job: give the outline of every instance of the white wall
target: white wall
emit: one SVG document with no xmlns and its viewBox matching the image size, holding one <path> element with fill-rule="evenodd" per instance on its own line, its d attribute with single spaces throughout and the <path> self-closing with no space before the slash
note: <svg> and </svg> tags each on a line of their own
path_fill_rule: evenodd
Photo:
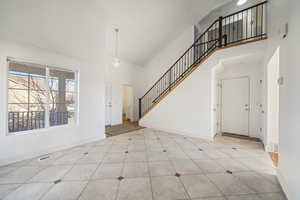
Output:
<svg viewBox="0 0 300 200">
<path fill-rule="evenodd" d="M 238 2 L 234 0 L 235 1 L 231 1 L 217 8 L 212 11 L 198 22 L 195 26 L 195 38 L 199 37 L 201 33 L 202 33 L 216 20 L 221 16 L 225 17 L 226 16 L 230 14 L 234 13 L 243 9 L 247 8 L 264 1 L 265 0 L 248 0 L 244 5 L 238 6 L 236 3 Z"/>
<path fill-rule="evenodd" d="M 250 83 L 250 102 L 249 108 L 250 106 L 249 121 L 249 136 L 252 137 L 261 138 L 261 133 L 260 128 L 262 127 L 263 117 L 262 112 L 261 114 L 262 109 L 260 106 L 262 103 L 262 83 L 260 83 L 260 80 L 264 81 L 263 78 L 263 66 L 261 62 L 263 60 L 254 60 L 256 56 L 249 57 L 251 58 L 244 57 L 238 58 L 235 62 L 222 65 L 223 71 L 217 73 L 217 80 L 228 79 L 240 77 L 249 77 Z M 221 120 L 219 117 L 219 121 Z"/>
<path fill-rule="evenodd" d="M 146 83 L 144 90 L 144 93 L 163 75 L 175 62 L 193 43 L 193 26 L 191 26 L 183 32 L 180 36 L 158 52 L 151 58 L 144 67 L 145 67 L 145 76 L 143 76 L 144 80 Z"/>
<path fill-rule="evenodd" d="M 112 96 L 111 125 L 122 124 L 123 94 L 122 85 L 126 84 L 132 87 L 133 93 L 133 121 L 138 121 L 138 98 L 141 97 L 144 90 L 142 76 L 144 73 L 144 68 L 121 60 L 121 64 L 117 69 L 109 63 L 112 63 L 108 61 L 109 62 L 107 66 L 106 73 L 106 84 L 111 84 L 112 92 Z"/>
<path fill-rule="evenodd" d="M 133 120 L 133 91 L 131 86 L 127 85 L 122 85 L 123 95 L 123 106 L 122 113 L 125 114 L 126 119 Z"/>
<path fill-rule="evenodd" d="M 102 63 L 97 65 L 85 63 L 68 57 L 50 52 L 37 48 L 29 46 L 24 46 L 0 40 L 0 114 L 0 165 L 3 164 L 47 153 L 56 150 L 79 144 L 101 139 L 105 137 L 104 132 L 104 75 L 103 70 L 105 69 Z M 27 60 L 32 62 L 51 65 L 79 71 L 79 114 L 78 125 L 66 127 L 53 127 L 53 128 L 37 130 L 32 133 L 7 136 L 6 126 L 7 120 L 7 107 L 6 103 L 7 95 L 7 65 L 6 60 L 7 56 Z M 100 57 L 100 61 L 105 60 Z"/>
<path fill-rule="evenodd" d="M 299 39 L 300 31 L 299 21 L 300 15 L 300 2 L 297 0 L 290 0 L 289 3 L 288 13 L 289 27 L 289 34 L 287 37 L 287 48 L 281 49 L 281 52 L 287 50 L 286 55 L 286 65 L 280 65 L 280 72 L 284 79 L 284 83 L 280 88 L 280 119 L 279 148 L 279 177 L 282 185 L 287 195 L 289 200 L 296 200 L 300 199 L 300 174 L 299 170 L 300 166 L 300 147 L 299 143 L 300 139 L 300 92 L 299 94 L 300 88 L 299 76 L 300 72 L 299 63 L 299 51 L 298 44 L 300 44 L 300 37 Z"/>
</svg>

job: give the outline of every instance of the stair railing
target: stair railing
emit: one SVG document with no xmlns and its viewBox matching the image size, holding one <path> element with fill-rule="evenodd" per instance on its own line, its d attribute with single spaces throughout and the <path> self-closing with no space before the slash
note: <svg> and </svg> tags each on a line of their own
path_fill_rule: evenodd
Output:
<svg viewBox="0 0 300 200">
<path fill-rule="evenodd" d="M 267 1 L 266 1 L 250 7 L 224 17 L 220 17 L 211 24 L 194 42 L 182 55 L 155 83 L 139 100 L 139 119 L 146 113 L 162 98 L 168 93 L 194 69 L 217 49 L 243 42 L 251 41 L 263 38 L 267 36 L 266 25 L 266 7 Z"/>
</svg>

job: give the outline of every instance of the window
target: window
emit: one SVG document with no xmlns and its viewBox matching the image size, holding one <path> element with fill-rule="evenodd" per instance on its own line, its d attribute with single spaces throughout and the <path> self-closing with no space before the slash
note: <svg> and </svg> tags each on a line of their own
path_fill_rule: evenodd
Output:
<svg viewBox="0 0 300 200">
<path fill-rule="evenodd" d="M 37 64 L 19 62 L 10 60 L 8 63 L 9 67 L 8 72 L 8 132 L 13 133 L 30 130 L 50 127 L 75 123 L 76 119 L 76 106 L 77 88 L 76 73 L 71 71 Z"/>
</svg>

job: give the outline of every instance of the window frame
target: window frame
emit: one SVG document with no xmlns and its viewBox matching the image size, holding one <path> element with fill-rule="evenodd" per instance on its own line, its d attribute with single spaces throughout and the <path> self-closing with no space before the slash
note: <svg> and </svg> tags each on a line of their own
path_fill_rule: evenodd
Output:
<svg viewBox="0 0 300 200">
<path fill-rule="evenodd" d="M 42 64 L 40 63 L 42 62 L 35 61 L 31 61 L 23 59 L 18 59 L 11 57 L 7 57 L 6 62 L 6 69 L 5 76 L 6 80 L 4 86 L 5 84 L 6 90 L 6 97 L 4 102 L 6 103 L 6 110 L 5 117 L 6 125 L 5 123 L 6 131 L 6 136 L 13 136 L 30 134 L 34 134 L 41 133 L 57 129 L 65 128 L 69 128 L 78 126 L 79 118 L 79 70 L 70 69 L 70 67 L 56 67 L 56 65 Z M 47 93 L 47 96 L 45 104 L 47 105 L 45 111 L 45 119 L 49 119 L 45 121 L 45 127 L 36 129 L 21 131 L 13 132 L 9 132 L 9 124 L 8 126 L 9 119 L 8 115 L 9 111 L 9 72 L 10 62 L 22 63 L 34 66 L 41 66 L 45 67 L 46 71 L 46 78 L 45 80 L 48 85 L 49 77 L 49 71 L 52 69 L 75 73 L 74 74 L 75 85 L 74 90 L 75 97 L 74 110 L 74 119 L 72 123 L 50 126 L 50 113 L 49 92 L 50 92 L 49 88 L 46 89 Z"/>
</svg>

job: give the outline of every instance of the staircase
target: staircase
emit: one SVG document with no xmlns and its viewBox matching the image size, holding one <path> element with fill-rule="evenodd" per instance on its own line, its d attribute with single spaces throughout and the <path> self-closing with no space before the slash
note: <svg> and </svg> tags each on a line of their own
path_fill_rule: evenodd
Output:
<svg viewBox="0 0 300 200">
<path fill-rule="evenodd" d="M 139 116 L 140 120 L 144 116 L 156 105 L 173 90 L 188 76 L 216 51 L 222 49 L 257 41 L 267 39 L 266 17 L 267 7 L 267 1 L 266 1 L 242 10 L 224 17 L 220 17 L 213 22 L 195 41 L 183 54 L 154 84 L 139 100 Z"/>
</svg>

